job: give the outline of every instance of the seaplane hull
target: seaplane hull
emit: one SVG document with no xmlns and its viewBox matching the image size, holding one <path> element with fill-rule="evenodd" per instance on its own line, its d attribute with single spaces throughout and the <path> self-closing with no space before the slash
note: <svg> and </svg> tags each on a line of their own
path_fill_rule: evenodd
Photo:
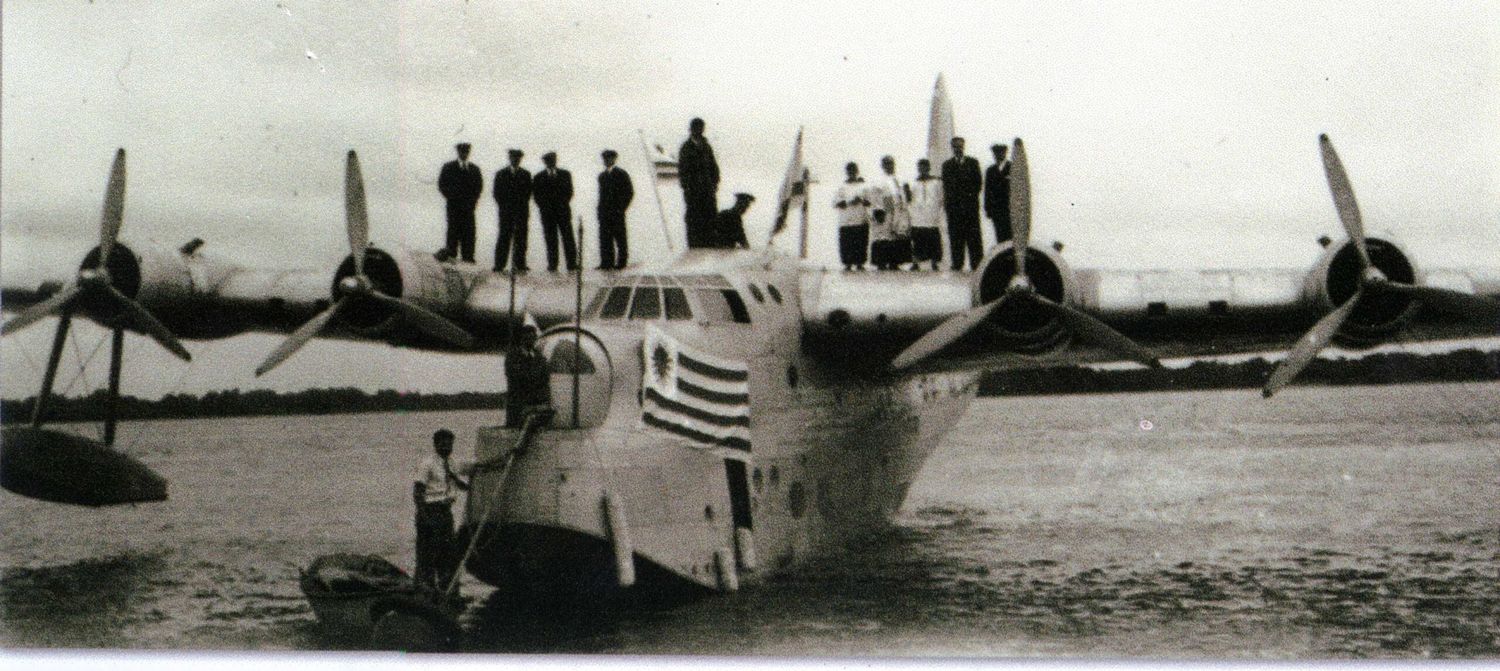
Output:
<svg viewBox="0 0 1500 671">
<path fill-rule="evenodd" d="M 889 524 L 927 458 L 958 421 L 976 394 L 977 373 L 940 373 L 889 380 L 801 386 L 778 403 L 770 422 L 752 422 L 752 450 L 749 458 L 730 458 L 671 438 L 639 422 L 639 407 L 614 425 L 588 429 L 555 428 L 542 431 L 506 467 L 476 471 L 460 534 L 472 546 L 464 563 L 469 573 L 496 587 L 552 596 L 630 592 L 637 595 L 676 594 L 686 591 L 730 591 L 796 568 L 807 560 L 833 554 Z M 495 463 L 519 436 L 517 429 L 491 428 L 480 430 L 477 457 Z M 750 380 L 769 379 L 769 370 L 784 371 L 793 358 L 766 357 Z M 627 552 L 630 568 L 621 570 L 621 552 Z"/>
</svg>

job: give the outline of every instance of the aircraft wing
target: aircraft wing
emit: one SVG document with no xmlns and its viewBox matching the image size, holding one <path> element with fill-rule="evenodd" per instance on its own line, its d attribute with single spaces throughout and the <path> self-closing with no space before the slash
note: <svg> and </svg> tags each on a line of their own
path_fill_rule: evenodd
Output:
<svg viewBox="0 0 1500 671">
<path fill-rule="evenodd" d="M 1358 287 L 1357 251 L 1349 244 L 1329 246 L 1311 269 L 1192 271 L 1073 270 L 1050 250 L 1031 250 L 1030 272 L 1036 273 L 1034 290 L 1051 301 L 1072 308 L 1159 359 L 1201 357 L 1284 350 L 1351 298 Z M 925 336 L 1004 295 L 1014 270 L 1013 247 L 1006 245 L 993 250 L 977 273 L 875 272 L 804 275 L 804 345 L 818 357 L 857 369 L 888 368 Z M 920 372 L 966 369 L 998 370 L 1139 360 L 1128 351 L 1027 299 L 1004 301 L 961 335 L 901 370 Z M 1407 296 L 1371 288 L 1330 339 L 1347 348 L 1366 348 L 1384 343 L 1459 339 L 1500 335 L 1500 312 L 1477 310 L 1461 315 Z M 1500 304 L 1500 268 L 1421 268 L 1392 243 L 1380 240 L 1369 242 L 1378 262 L 1391 266 L 1393 281 L 1459 293 Z"/>
</svg>

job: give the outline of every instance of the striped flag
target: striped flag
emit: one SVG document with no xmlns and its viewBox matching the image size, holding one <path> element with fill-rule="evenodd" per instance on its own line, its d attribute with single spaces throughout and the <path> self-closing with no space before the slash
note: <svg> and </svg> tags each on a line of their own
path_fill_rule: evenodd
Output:
<svg viewBox="0 0 1500 671">
<path fill-rule="evenodd" d="M 700 443 L 707 447 L 728 448 L 726 456 L 748 458 L 750 450 L 748 366 L 745 362 L 728 360 L 690 348 L 655 326 L 647 325 L 643 346 L 643 403 L 642 420 L 644 424 Z"/>
</svg>

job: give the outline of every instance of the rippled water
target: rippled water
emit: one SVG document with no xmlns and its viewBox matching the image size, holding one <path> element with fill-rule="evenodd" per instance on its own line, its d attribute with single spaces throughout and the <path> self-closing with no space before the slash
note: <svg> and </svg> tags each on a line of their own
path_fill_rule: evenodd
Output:
<svg viewBox="0 0 1500 671">
<path fill-rule="evenodd" d="M 501 602 L 475 582 L 465 592 L 480 597 L 464 618 L 470 651 L 859 655 L 1273 657 L 1500 657 L 1500 384 L 1372 388 L 1296 388 L 1266 402 L 1250 391 L 995 399 L 979 400 L 924 470 L 896 527 L 849 552 L 743 593 L 647 608 L 542 610 Z M 130 508 L 93 510 L 47 505 L 0 493 L 0 643 L 7 647 L 326 649 L 358 645 L 325 636 L 296 588 L 296 567 L 327 551 L 375 552 L 409 566 L 411 537 L 408 481 L 434 427 L 458 429 L 460 454 L 472 446 L 472 427 L 491 421 L 487 412 L 463 412 L 137 423 L 123 431 L 134 451 L 172 480 L 172 501 Z"/>
</svg>

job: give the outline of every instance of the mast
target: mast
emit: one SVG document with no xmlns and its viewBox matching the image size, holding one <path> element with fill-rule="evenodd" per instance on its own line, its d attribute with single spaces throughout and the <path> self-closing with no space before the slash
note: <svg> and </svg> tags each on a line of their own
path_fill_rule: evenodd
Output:
<svg viewBox="0 0 1500 671">
<path fill-rule="evenodd" d="M 662 199 L 660 194 L 655 161 L 653 159 L 646 143 L 643 130 L 638 129 L 638 134 L 643 154 L 650 172 L 650 178 L 664 236 L 669 252 L 675 253 L 673 241 L 669 228 Z"/>
</svg>

